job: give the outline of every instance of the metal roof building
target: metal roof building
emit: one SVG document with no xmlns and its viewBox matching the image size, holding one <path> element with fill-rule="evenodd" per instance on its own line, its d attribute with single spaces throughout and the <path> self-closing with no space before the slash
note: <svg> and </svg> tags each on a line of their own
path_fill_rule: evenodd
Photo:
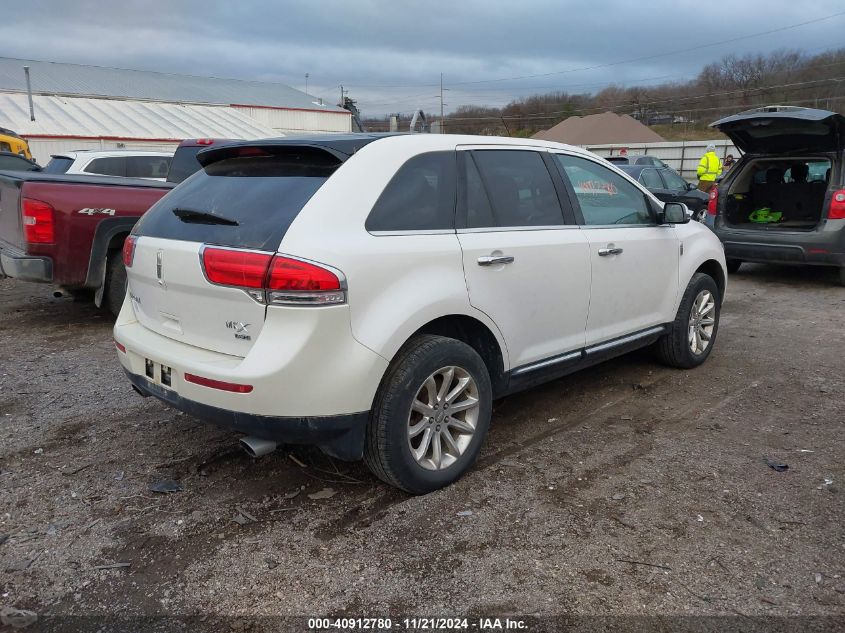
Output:
<svg viewBox="0 0 845 633">
<path fill-rule="evenodd" d="M 36 159 L 44 164 L 52 153 L 73 149 L 108 149 L 116 147 L 171 148 L 185 138 L 208 137 L 250 139 L 300 133 L 349 132 L 352 128 L 351 114 L 346 110 L 282 84 L 194 76 L 7 58 L 0 58 L 0 126 L 12 129 L 28 139 Z M 30 121 L 24 65 L 30 68 L 35 121 Z"/>
</svg>

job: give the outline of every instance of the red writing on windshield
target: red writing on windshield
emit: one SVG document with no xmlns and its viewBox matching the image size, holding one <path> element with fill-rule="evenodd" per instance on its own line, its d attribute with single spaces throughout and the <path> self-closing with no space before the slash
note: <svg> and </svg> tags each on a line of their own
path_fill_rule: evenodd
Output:
<svg viewBox="0 0 845 633">
<path fill-rule="evenodd" d="M 597 181 L 593 180 L 586 180 L 578 183 L 578 186 L 584 190 L 591 191 L 598 191 L 602 190 L 607 192 L 610 195 L 616 195 L 618 191 L 614 184 L 610 182 Z"/>
</svg>

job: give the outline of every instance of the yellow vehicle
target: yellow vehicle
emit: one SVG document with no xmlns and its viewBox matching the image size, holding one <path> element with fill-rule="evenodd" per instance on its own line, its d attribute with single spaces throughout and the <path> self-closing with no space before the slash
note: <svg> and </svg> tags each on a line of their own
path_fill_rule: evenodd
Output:
<svg viewBox="0 0 845 633">
<path fill-rule="evenodd" d="M 6 151 L 15 153 L 23 156 L 32 161 L 32 155 L 27 141 L 19 136 L 14 131 L 0 127 L 0 151 Z"/>
</svg>

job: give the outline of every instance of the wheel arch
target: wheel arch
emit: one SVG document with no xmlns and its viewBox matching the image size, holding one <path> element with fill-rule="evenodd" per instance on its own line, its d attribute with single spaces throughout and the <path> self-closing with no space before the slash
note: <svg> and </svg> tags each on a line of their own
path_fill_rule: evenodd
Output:
<svg viewBox="0 0 845 633">
<path fill-rule="evenodd" d="M 477 318 L 463 314 L 450 314 L 433 319 L 421 326 L 408 337 L 400 348 L 414 337 L 423 334 L 438 335 L 458 340 L 470 346 L 480 355 L 488 370 L 491 380 L 494 396 L 503 391 L 507 383 L 505 364 L 506 360 L 506 352 L 495 334 L 490 327 Z"/>
<path fill-rule="evenodd" d="M 116 217 L 102 220 L 97 226 L 92 243 L 87 274 L 84 286 L 96 291 L 95 296 L 95 304 L 100 307 L 103 299 L 107 265 L 109 257 L 115 250 L 120 250 L 126 237 L 130 232 L 137 221 L 138 217 Z"/>
<path fill-rule="evenodd" d="M 709 259 L 700 264 L 695 271 L 695 273 L 703 273 L 713 278 L 719 291 L 720 299 L 720 303 L 724 298 L 726 289 L 727 277 L 723 266 L 716 259 Z"/>
</svg>

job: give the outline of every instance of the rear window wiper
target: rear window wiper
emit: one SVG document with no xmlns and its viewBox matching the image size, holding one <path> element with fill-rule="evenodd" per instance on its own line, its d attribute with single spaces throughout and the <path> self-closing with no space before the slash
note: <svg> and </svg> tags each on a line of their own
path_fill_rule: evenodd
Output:
<svg viewBox="0 0 845 633">
<path fill-rule="evenodd" d="M 228 218 L 204 211 L 177 207 L 171 210 L 182 222 L 214 225 L 239 226 L 239 222 Z"/>
</svg>

